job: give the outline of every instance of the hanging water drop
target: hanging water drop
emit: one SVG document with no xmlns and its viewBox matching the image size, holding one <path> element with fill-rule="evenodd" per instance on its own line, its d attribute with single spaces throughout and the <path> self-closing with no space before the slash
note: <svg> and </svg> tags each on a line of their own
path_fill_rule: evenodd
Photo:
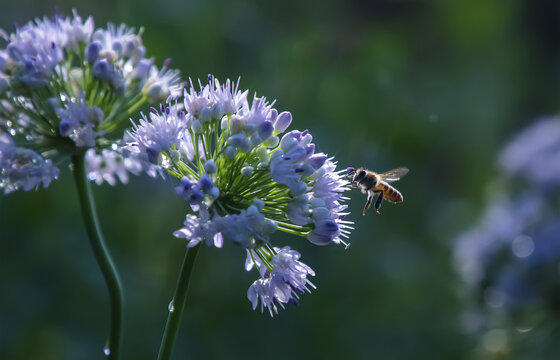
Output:
<svg viewBox="0 0 560 360">
<path fill-rule="evenodd" d="M 169 304 L 168 307 L 169 312 L 173 312 L 174 310 L 174 299 L 172 299 Z"/>
<path fill-rule="evenodd" d="M 103 349 L 104 354 L 107 356 L 109 356 L 111 353 L 111 351 L 108 344 L 106 344 Z"/>
</svg>

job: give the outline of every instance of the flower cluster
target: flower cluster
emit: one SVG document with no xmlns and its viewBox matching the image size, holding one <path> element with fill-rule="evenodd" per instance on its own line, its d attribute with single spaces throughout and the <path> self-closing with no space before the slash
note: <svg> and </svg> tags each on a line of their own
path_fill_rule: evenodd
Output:
<svg viewBox="0 0 560 360">
<path fill-rule="evenodd" d="M 12 138 L 8 135 L 4 133 L 0 133 L 0 186 L 6 195 L 20 188 L 26 191 L 37 188 L 42 181 L 44 187 L 48 186 L 52 180 L 57 178 L 59 174 L 59 169 L 55 167 L 49 159 L 45 160 L 35 152 L 31 150 L 16 146 Z"/>
<path fill-rule="evenodd" d="M 152 108 L 148 116 L 144 115 L 124 137 L 126 151 L 134 155 L 144 163 L 161 167 L 181 183 L 175 188 L 176 193 L 186 200 L 194 213 L 186 216 L 184 227 L 174 233 L 176 237 L 187 239 L 189 247 L 203 242 L 210 246 L 222 247 L 225 238 L 247 250 L 250 260 L 247 269 L 255 265 L 261 277 L 249 289 L 248 297 L 255 308 L 258 301 L 273 314 L 284 304 L 294 301 L 308 286 L 307 275 L 314 275 L 313 271 L 299 260 L 300 254 L 288 248 L 279 249 L 270 245 L 270 235 L 278 230 L 304 237 L 314 244 L 326 245 L 332 242 L 344 244 L 352 223 L 344 220 L 347 214 L 343 194 L 348 183 L 344 178 L 344 170 L 336 170 L 336 163 L 325 154 L 317 152 L 310 132 L 295 130 L 284 134 L 293 119 L 289 112 L 280 113 L 264 98 L 255 97 L 250 103 L 247 99 L 248 91 L 241 91 L 229 80 L 223 84 L 209 76 L 209 83 L 196 90 L 192 83 L 190 89 L 185 90 L 182 104 L 176 101 L 157 109 Z"/>
<path fill-rule="evenodd" d="M 501 180 L 505 191 L 491 199 L 479 224 L 459 237 L 455 249 L 455 260 L 456 266 L 465 283 L 465 296 L 470 305 L 464 316 L 464 325 L 471 331 L 487 331 L 485 336 L 490 337 L 498 332 L 506 338 L 513 335 L 506 330 L 518 333 L 538 332 L 560 316 L 560 284 L 558 280 L 558 265 L 560 261 L 560 215 L 557 206 L 560 195 L 558 188 L 560 181 L 558 166 L 560 162 L 560 123 L 559 119 L 545 119 L 534 124 L 514 138 L 504 149 L 500 157 L 505 176 Z"/>
<path fill-rule="evenodd" d="M 85 153 L 89 149 L 101 153 L 97 156 L 89 155 L 87 160 L 95 160 L 95 164 L 89 164 L 90 178 L 99 183 L 105 180 L 113 184 L 116 177 L 125 182 L 128 177 L 123 172 L 147 169 L 130 154 L 120 154 L 118 148 L 113 146 L 115 139 L 120 138 L 131 114 L 150 103 L 157 104 L 171 97 L 180 96 L 182 87 L 177 71 L 168 69 L 168 60 L 159 70 L 152 59 L 145 57 L 146 49 L 142 44 L 141 33 L 124 25 L 95 29 L 92 17 L 84 21 L 75 11 L 71 17 L 57 15 L 52 18 L 38 19 L 18 28 L 11 34 L 0 32 L 7 44 L 0 50 L 0 132 L 3 138 L 12 137 L 19 149 L 27 149 L 26 158 L 33 159 L 34 166 L 42 169 L 41 180 L 45 186 L 58 175 L 58 171 L 47 171 L 59 162 L 60 157 Z M 36 171 L 31 176 L 28 164 L 21 159 L 13 159 L 9 163 L 4 161 L 0 170 L 0 186 L 6 192 L 20 188 L 27 190 L 34 188 L 39 182 L 21 180 L 37 178 Z M 125 155 L 129 161 L 111 161 Z"/>
</svg>

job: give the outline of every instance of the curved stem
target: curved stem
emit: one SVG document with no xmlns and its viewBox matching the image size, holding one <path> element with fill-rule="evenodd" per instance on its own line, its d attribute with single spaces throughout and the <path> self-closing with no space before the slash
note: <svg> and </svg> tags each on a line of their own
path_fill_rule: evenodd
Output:
<svg viewBox="0 0 560 360">
<path fill-rule="evenodd" d="M 186 297 L 189 285 L 190 277 L 197 254 L 201 246 L 199 245 L 187 249 L 181 268 L 179 277 L 177 283 L 172 302 L 169 307 L 169 313 L 159 351 L 157 360 L 169 360 L 171 357 L 174 344 L 179 328 L 185 304 Z"/>
<path fill-rule="evenodd" d="M 87 179 L 85 171 L 84 159 L 83 155 L 72 155 L 73 171 L 85 226 L 96 260 L 105 280 L 109 292 L 111 311 L 111 319 L 109 337 L 107 341 L 107 345 L 104 351 L 109 360 L 116 360 L 119 358 L 123 316 L 123 297 L 122 286 L 117 271 L 105 244 L 98 221 L 94 202 L 89 183 Z"/>
</svg>

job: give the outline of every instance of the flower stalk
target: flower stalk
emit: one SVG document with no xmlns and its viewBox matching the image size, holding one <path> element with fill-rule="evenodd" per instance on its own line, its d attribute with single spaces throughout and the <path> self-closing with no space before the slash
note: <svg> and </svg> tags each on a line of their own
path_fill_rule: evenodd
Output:
<svg viewBox="0 0 560 360">
<path fill-rule="evenodd" d="M 167 360 L 171 358 L 174 345 L 180 325 L 188 291 L 190 278 L 196 257 L 200 248 L 200 244 L 191 248 L 187 248 L 180 272 L 173 298 L 168 308 L 169 313 L 162 339 L 157 360 Z"/>
<path fill-rule="evenodd" d="M 121 340 L 123 317 L 123 294 L 121 282 L 117 271 L 103 238 L 96 212 L 95 204 L 91 191 L 90 185 L 86 175 L 84 159 L 84 155 L 77 154 L 72 156 L 73 171 L 79 199 L 81 210 L 89 240 L 97 262 L 107 286 L 109 292 L 111 312 L 110 330 L 107 345 L 104 350 L 109 360 L 115 360 L 119 359 Z"/>
</svg>

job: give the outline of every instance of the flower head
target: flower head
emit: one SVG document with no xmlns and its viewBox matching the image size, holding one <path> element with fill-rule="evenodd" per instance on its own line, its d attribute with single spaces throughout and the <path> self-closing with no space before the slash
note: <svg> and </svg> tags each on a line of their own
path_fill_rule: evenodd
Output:
<svg viewBox="0 0 560 360">
<path fill-rule="evenodd" d="M 74 11 L 71 17 L 57 15 L 51 18 L 38 19 L 16 29 L 12 34 L 1 33 L 7 42 L 6 48 L 0 48 L 0 130 L 11 135 L 19 148 L 33 151 L 35 163 L 46 163 L 45 171 L 52 168 L 53 161 L 59 163 L 70 155 L 87 155 L 90 177 L 99 183 L 105 181 L 115 185 L 115 178 L 125 182 L 129 178 L 122 171 L 138 172 L 134 169 L 152 170 L 149 164 L 139 165 L 140 159 L 135 157 L 135 151 L 120 149 L 117 141 L 128 124 L 129 116 L 138 109 L 147 109 L 149 103 L 158 104 L 168 98 L 180 95 L 182 86 L 177 71 L 168 68 L 168 60 L 160 70 L 153 64 L 153 60 L 146 58 L 146 50 L 142 43 L 141 32 L 123 25 L 95 29 L 92 17 L 83 19 Z M 10 192 L 19 187 L 25 190 L 31 188 L 20 181 L 10 182 Z M 129 155 L 135 159 L 119 162 L 128 165 L 117 167 L 118 159 Z M 152 139 L 156 142 L 161 140 L 161 133 L 158 138 Z M 3 182 L 0 187 L 5 189 L 7 182 Z M 95 149 L 96 155 L 87 149 Z M 51 181 L 42 181 L 45 186 Z M 112 157 L 111 151 L 119 155 Z"/>
<path fill-rule="evenodd" d="M 467 328 L 472 332 L 485 331 L 493 327 L 526 329 L 525 332 L 559 316 L 557 305 L 560 288 L 558 281 L 558 264 L 560 260 L 560 218 L 557 208 L 560 153 L 558 143 L 558 119 L 540 120 L 521 132 L 503 149 L 500 159 L 503 171 L 500 181 L 501 192 L 491 198 L 479 223 L 458 237 L 454 251 L 456 269 L 463 279 L 465 298 L 470 305 L 468 317 L 479 314 L 480 320 Z M 539 318 L 543 318 L 543 323 L 539 325 Z"/>
<path fill-rule="evenodd" d="M 186 216 L 185 227 L 175 232 L 174 236 L 187 239 L 189 247 L 203 242 L 210 246 L 222 247 L 222 242 L 228 241 L 247 250 L 261 277 L 250 287 L 248 295 L 255 308 L 258 301 L 273 313 L 286 304 L 295 302 L 299 295 L 313 286 L 307 279 L 307 275 L 315 275 L 311 269 L 299 261 L 299 253 L 289 248 L 278 249 L 270 245 L 271 235 L 278 230 L 302 237 L 315 244 L 344 243 L 343 238 L 348 236 L 352 223 L 344 220 L 347 213 L 342 194 L 347 188 L 343 170 L 336 170 L 336 162 L 323 153 L 318 152 L 309 131 L 291 131 L 280 137 L 293 120 L 289 112 L 279 113 L 266 98 L 255 96 L 251 102 L 247 101 L 248 91 L 239 91 L 237 85 L 228 80 L 223 84 L 210 75 L 208 84 L 193 86 L 185 90 L 182 104 L 175 101 L 157 111 L 153 109 L 148 118 L 144 116 L 126 136 L 127 149 L 176 178 L 181 183 L 174 189 L 190 206 L 194 213 Z"/>
</svg>

